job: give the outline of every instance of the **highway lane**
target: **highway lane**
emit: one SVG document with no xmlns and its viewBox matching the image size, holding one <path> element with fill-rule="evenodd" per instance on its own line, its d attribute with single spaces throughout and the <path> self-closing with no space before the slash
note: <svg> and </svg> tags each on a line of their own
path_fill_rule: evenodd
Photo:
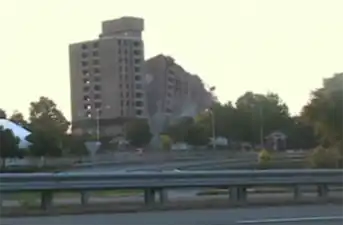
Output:
<svg viewBox="0 0 343 225">
<path fill-rule="evenodd" d="M 118 164 L 98 166 L 94 166 L 75 168 L 65 171 L 66 172 L 111 172 L 109 171 L 118 172 L 128 172 L 151 171 L 169 171 L 178 169 L 182 171 L 184 167 L 186 169 L 189 167 L 204 168 L 218 164 L 233 163 L 240 159 L 225 159 L 223 160 L 212 160 L 190 161 L 162 162 L 158 163 L 142 164 L 144 163 L 138 164 L 122 164 L 118 165 Z"/>
<path fill-rule="evenodd" d="M 262 224 L 268 224 L 279 225 L 283 224 L 296 225 L 311 225 L 315 224 L 322 225 L 341 225 L 343 222 L 343 210 L 342 205 L 310 205 L 274 207 L 258 207 L 212 210 L 195 210 L 148 212 L 136 213 L 101 214 L 93 215 L 77 215 L 42 217 L 6 218 L 1 218 L 1 225 L 79 225 L 95 225 L 99 224 L 104 225 L 155 225 L 207 225 Z"/>
</svg>

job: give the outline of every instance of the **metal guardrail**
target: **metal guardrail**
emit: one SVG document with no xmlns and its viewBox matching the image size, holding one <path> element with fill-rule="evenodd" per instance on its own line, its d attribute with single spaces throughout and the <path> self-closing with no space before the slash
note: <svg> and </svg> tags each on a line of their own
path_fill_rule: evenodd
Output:
<svg viewBox="0 0 343 225">
<path fill-rule="evenodd" d="M 328 170 L 324 169 L 320 170 L 305 170 L 248 170 L 226 171 L 207 171 L 155 172 L 113 173 L 84 173 L 80 172 L 62 173 L 43 173 L 21 174 L 0 174 L 0 193 L 37 192 L 42 192 L 42 207 L 47 208 L 52 202 L 52 193 L 63 191 L 78 191 L 82 193 L 93 190 L 128 189 L 145 189 L 145 202 L 148 204 L 155 201 L 155 192 L 160 193 L 160 198 L 161 202 L 166 200 L 165 189 L 197 187 L 213 187 L 228 188 L 230 191 L 230 198 L 237 201 L 246 199 L 246 190 L 248 187 L 277 185 L 278 186 L 294 186 L 295 189 L 294 196 L 300 196 L 299 185 L 317 185 L 319 196 L 326 196 L 328 191 L 328 185 L 343 185 L 343 170 Z M 82 204 L 87 202 L 85 196 L 81 196 Z"/>
</svg>

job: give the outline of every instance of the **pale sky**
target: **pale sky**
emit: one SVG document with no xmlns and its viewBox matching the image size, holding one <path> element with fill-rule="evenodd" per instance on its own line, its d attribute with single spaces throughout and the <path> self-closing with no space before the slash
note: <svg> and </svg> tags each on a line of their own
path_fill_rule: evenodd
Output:
<svg viewBox="0 0 343 225">
<path fill-rule="evenodd" d="M 4 108 L 10 115 L 15 108 L 27 115 L 30 101 L 38 100 L 39 96 L 46 96 L 54 100 L 67 117 L 70 118 L 69 66 L 68 51 L 68 44 L 75 42 L 97 38 L 101 28 L 101 21 L 126 16 L 136 16 L 145 18 L 144 38 L 146 58 L 162 53 L 170 55 L 188 71 L 199 75 L 207 84 L 217 86 L 216 93 L 221 101 L 234 101 L 246 91 L 250 90 L 258 93 L 275 92 L 287 103 L 292 113 L 298 113 L 303 105 L 308 101 L 310 91 L 321 86 L 322 79 L 338 72 L 343 72 L 343 0 L 187 0 L 39 0 L 0 0 L 0 25 L 1 29 L 0 40 L 1 49 L 0 58 L 0 108 Z"/>
</svg>

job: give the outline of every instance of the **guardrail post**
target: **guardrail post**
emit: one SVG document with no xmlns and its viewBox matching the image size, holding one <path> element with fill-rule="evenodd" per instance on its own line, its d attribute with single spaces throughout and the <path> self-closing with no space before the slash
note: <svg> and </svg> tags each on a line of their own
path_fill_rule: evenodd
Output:
<svg viewBox="0 0 343 225">
<path fill-rule="evenodd" d="M 296 185 L 294 188 L 294 199 L 297 200 L 301 197 L 302 193 L 301 194 L 301 189 L 299 185 Z"/>
<path fill-rule="evenodd" d="M 238 188 L 236 187 L 230 187 L 229 190 L 229 199 L 234 202 L 238 201 L 239 197 L 238 196 Z"/>
<path fill-rule="evenodd" d="M 150 205 L 154 203 L 155 201 L 155 190 L 153 189 L 145 189 L 144 192 L 144 196 L 145 204 Z"/>
<path fill-rule="evenodd" d="M 328 195 L 328 189 L 327 185 L 323 184 L 319 185 L 318 186 L 318 196 L 321 198 L 326 198 Z"/>
<path fill-rule="evenodd" d="M 3 194 L 0 194 L 0 211 L 3 205 Z"/>
<path fill-rule="evenodd" d="M 43 210 L 47 210 L 51 208 L 52 207 L 53 197 L 53 193 L 50 191 L 43 191 L 41 194 L 41 207 Z"/>
<path fill-rule="evenodd" d="M 241 201 L 246 201 L 247 199 L 247 188 L 245 187 L 239 187 L 238 190 L 238 200 Z"/>
<path fill-rule="evenodd" d="M 87 205 L 89 201 L 89 196 L 90 198 L 89 193 L 90 192 L 82 191 L 81 191 L 80 195 L 81 193 L 81 203 L 83 206 Z"/>
<path fill-rule="evenodd" d="M 162 204 L 167 202 L 168 200 L 168 195 L 167 190 L 161 189 L 157 192 L 159 192 L 159 199 L 161 204 L 162 202 Z"/>
</svg>

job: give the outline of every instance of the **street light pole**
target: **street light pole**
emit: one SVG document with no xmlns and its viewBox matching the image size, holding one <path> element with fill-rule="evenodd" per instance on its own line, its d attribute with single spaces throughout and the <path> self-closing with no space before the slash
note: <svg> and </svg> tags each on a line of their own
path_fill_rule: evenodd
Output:
<svg viewBox="0 0 343 225">
<path fill-rule="evenodd" d="M 212 108 L 211 112 L 212 126 L 212 135 L 213 140 L 212 142 L 213 148 L 215 151 L 216 147 L 216 140 L 215 125 L 215 116 L 213 108 Z"/>
<path fill-rule="evenodd" d="M 100 110 L 98 107 L 96 110 L 96 116 L 97 114 L 96 121 L 96 128 L 97 142 L 99 142 L 100 138 L 100 123 L 99 118 L 100 120 L 99 116 L 100 118 Z"/>
<path fill-rule="evenodd" d="M 216 140 L 215 123 L 216 122 L 215 119 L 214 109 L 213 105 L 214 105 L 212 100 L 214 99 L 211 99 L 212 102 L 211 113 L 212 130 L 212 146 L 214 151 L 216 148 Z M 210 88 L 211 96 L 212 94 L 211 98 L 213 98 L 214 94 L 213 92 L 215 91 L 215 86 L 214 86 Z"/>
<path fill-rule="evenodd" d="M 265 149 L 264 148 L 264 124 L 263 111 L 262 107 L 259 107 L 260 123 L 260 142 L 261 148 Z"/>
</svg>

